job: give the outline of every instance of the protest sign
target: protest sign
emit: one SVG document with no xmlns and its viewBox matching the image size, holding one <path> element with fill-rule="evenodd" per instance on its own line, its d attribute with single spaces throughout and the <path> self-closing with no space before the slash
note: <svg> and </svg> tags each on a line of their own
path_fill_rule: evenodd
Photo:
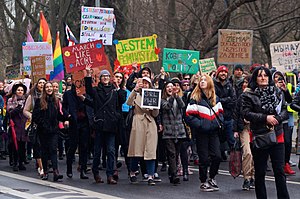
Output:
<svg viewBox="0 0 300 199">
<path fill-rule="evenodd" d="M 274 43 L 270 44 L 270 48 L 272 64 L 273 67 L 276 67 L 276 70 L 278 70 L 282 72 L 289 72 L 295 69 L 298 70 L 300 69 L 300 41 L 294 41 L 292 42 Z"/>
<path fill-rule="evenodd" d="M 102 40 L 103 44 L 106 45 L 112 45 L 113 34 L 115 30 L 116 22 L 115 15 L 113 14 L 114 10 L 113 8 L 86 7 L 82 6 L 81 11 L 81 18 L 80 39 L 80 43 L 83 43 L 90 42 L 98 40 Z"/>
<path fill-rule="evenodd" d="M 20 68 L 20 64 L 16 64 L 18 65 L 12 65 L 6 66 L 5 74 L 6 78 L 6 79 L 10 79 L 10 80 L 19 78 L 20 76 L 20 72 L 21 72 Z"/>
<path fill-rule="evenodd" d="M 23 57 L 23 68 L 21 69 L 22 75 L 27 75 L 25 74 L 31 75 L 31 57 L 34 56 L 45 56 L 46 62 L 46 73 L 48 76 L 52 70 L 53 72 L 53 56 L 52 45 L 47 42 L 24 42 L 22 47 Z"/>
<path fill-rule="evenodd" d="M 175 72 L 191 74 L 196 74 L 199 70 L 199 64 L 198 62 L 200 54 L 199 51 L 183 50 L 174 49 L 164 48 L 163 57 L 163 66 L 165 71 L 168 72 Z"/>
<path fill-rule="evenodd" d="M 209 73 L 214 70 L 216 70 L 216 65 L 214 59 L 215 58 L 207 58 L 209 59 L 205 59 L 199 60 L 199 64 L 201 73 Z"/>
<path fill-rule="evenodd" d="M 44 56 L 32 56 L 31 59 L 32 75 L 32 81 L 33 83 L 37 83 L 38 79 L 42 78 L 46 78 L 46 57 Z"/>
<path fill-rule="evenodd" d="M 120 63 L 120 66 L 130 65 L 135 62 L 139 64 L 153 62 L 158 61 L 159 59 L 158 55 L 156 53 L 157 46 L 157 42 L 156 41 L 157 35 L 154 34 L 153 36 L 143 37 L 139 38 L 135 38 L 124 40 L 119 40 L 117 44 L 116 45 L 117 58 Z"/>
<path fill-rule="evenodd" d="M 160 109 L 161 99 L 161 90 L 153 89 L 142 89 L 142 101 L 141 108 L 158 109 Z"/>
<path fill-rule="evenodd" d="M 91 65 L 92 68 L 102 66 L 107 64 L 107 62 L 106 55 L 104 51 L 104 47 L 102 44 L 101 40 L 97 40 L 99 41 L 87 42 L 89 43 L 78 44 L 73 46 L 65 47 L 62 49 L 65 66 L 67 73 L 71 73 L 77 71 L 85 69 L 86 65 Z"/>
<path fill-rule="evenodd" d="M 252 57 L 253 30 L 238 30 L 220 29 L 218 33 L 218 64 L 236 64 L 251 65 Z"/>
<path fill-rule="evenodd" d="M 80 92 L 80 94 L 84 94 L 86 93 L 85 89 L 85 85 L 84 78 L 86 76 L 85 74 L 85 70 L 82 70 L 78 71 L 71 73 L 72 77 L 72 79 L 76 88 L 77 91 L 77 88 Z"/>
</svg>

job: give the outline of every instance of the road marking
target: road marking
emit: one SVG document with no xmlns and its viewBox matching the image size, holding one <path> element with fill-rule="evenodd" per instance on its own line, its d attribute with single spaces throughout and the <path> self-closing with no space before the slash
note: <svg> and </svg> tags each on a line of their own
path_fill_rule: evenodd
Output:
<svg viewBox="0 0 300 199">
<path fill-rule="evenodd" d="M 7 187 L 1 186 L 0 187 L 0 193 L 1 193 L 14 196 L 22 198 L 39 199 L 44 199 L 43 197 L 35 196 L 35 195 L 23 192 L 17 191 L 13 189 Z"/>
<path fill-rule="evenodd" d="M 45 191 L 47 192 L 43 192 L 34 194 L 34 195 L 39 196 L 43 196 L 51 194 L 70 194 L 73 192 L 59 191 Z M 77 192 L 76 194 L 78 194 Z"/>
<path fill-rule="evenodd" d="M 41 179 L 37 179 L 20 175 L 7 172 L 3 171 L 0 171 L 0 175 L 15 179 L 23 181 L 40 185 L 62 190 L 67 192 L 68 193 L 72 192 L 75 193 L 80 194 L 91 197 L 99 198 L 104 199 L 102 198 L 109 199 L 122 199 L 122 198 L 106 194 L 104 194 L 88 190 L 82 189 L 77 187 L 73 187 L 68 185 L 60 184 L 47 181 L 42 181 Z M 35 199 L 36 198 L 28 197 L 24 197 L 27 198 Z M 40 197 L 36 195 L 37 199 L 40 199 Z M 31 194 L 28 195 L 32 196 Z"/>
</svg>

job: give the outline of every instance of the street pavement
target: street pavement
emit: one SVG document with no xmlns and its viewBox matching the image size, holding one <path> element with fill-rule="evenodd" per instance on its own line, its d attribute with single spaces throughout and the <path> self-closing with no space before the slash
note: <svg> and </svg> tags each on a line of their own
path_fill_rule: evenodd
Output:
<svg viewBox="0 0 300 199">
<path fill-rule="evenodd" d="M 37 172 L 34 168 L 34 159 L 28 166 L 26 171 L 13 172 L 11 167 L 8 164 L 8 160 L 0 160 L 0 199 L 7 199 L 18 198 L 39 199 L 45 198 L 60 199 L 78 198 L 89 199 L 99 198 L 104 199 L 117 199 L 121 198 L 130 199 L 150 199 L 154 198 L 173 199 L 188 199 L 197 198 L 220 199 L 251 199 L 255 198 L 254 190 L 244 191 L 241 188 L 243 181 L 241 176 L 235 179 L 228 173 L 228 162 L 222 162 L 219 173 L 216 179 L 221 191 L 208 193 L 200 192 L 199 188 L 198 171 L 197 167 L 192 165 L 190 167 L 194 174 L 189 176 L 190 180 L 186 182 L 181 181 L 181 184 L 176 186 L 170 184 L 167 178 L 167 172 L 159 172 L 162 181 L 153 186 L 148 186 L 146 182 L 141 181 L 134 185 L 130 184 L 127 176 L 127 172 L 124 163 L 119 172 L 120 179 L 117 185 L 99 184 L 94 183 L 93 177 L 91 173 L 87 175 L 91 178 L 87 180 L 79 180 L 79 174 L 76 169 L 76 164 L 73 168 L 73 178 L 69 179 L 65 174 L 66 170 L 65 160 L 59 160 L 59 169 L 61 174 L 64 174 L 64 179 L 60 182 L 53 183 L 52 178 L 52 174 L 49 174 L 49 181 L 43 181 L 37 176 Z M 292 167 L 297 171 L 296 175 L 287 177 L 288 188 L 291 198 L 300 198 L 300 172 L 297 167 Z M 271 172 L 267 172 L 266 183 L 268 194 L 268 198 L 277 198 L 274 179 Z M 298 156 L 292 154 L 292 160 L 298 163 Z M 105 171 L 101 171 L 100 174 L 106 180 L 105 175 Z M 141 176 L 138 177 L 141 180 Z"/>
</svg>

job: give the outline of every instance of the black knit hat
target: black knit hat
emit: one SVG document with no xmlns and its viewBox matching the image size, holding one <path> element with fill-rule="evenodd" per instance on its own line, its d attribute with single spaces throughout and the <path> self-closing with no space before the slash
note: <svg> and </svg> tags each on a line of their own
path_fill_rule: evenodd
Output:
<svg viewBox="0 0 300 199">
<path fill-rule="evenodd" d="M 244 73 L 243 66 L 239 64 L 238 64 L 234 66 L 234 68 L 233 72 L 238 69 L 241 69 Z"/>
</svg>

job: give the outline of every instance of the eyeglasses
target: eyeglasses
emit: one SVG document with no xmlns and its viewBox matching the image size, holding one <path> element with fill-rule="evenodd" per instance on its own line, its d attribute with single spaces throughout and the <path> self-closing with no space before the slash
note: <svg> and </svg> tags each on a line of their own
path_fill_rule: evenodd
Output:
<svg viewBox="0 0 300 199">
<path fill-rule="evenodd" d="M 189 86 L 189 84 L 184 84 L 181 86 Z"/>
</svg>

